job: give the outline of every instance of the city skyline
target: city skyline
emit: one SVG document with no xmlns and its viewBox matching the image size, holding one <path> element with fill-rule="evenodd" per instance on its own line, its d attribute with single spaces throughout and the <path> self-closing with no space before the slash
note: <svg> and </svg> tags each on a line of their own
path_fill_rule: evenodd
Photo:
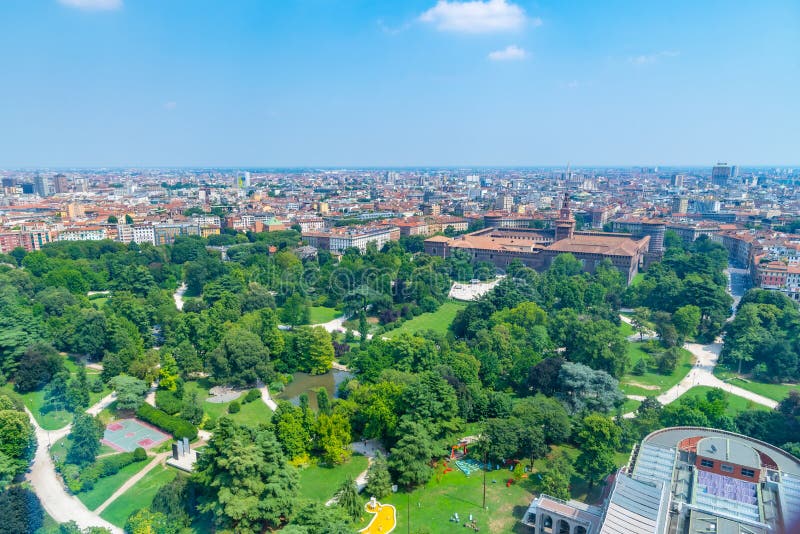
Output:
<svg viewBox="0 0 800 534">
<path fill-rule="evenodd" d="M 796 164 L 800 108 L 793 94 L 800 76 L 794 51 L 800 49 L 800 5 L 788 2 L 651 6 L 624 3 L 604 5 L 497 0 L 482 2 L 422 1 L 372 4 L 303 2 L 272 5 L 244 0 L 223 6 L 210 2 L 134 2 L 130 0 L 39 0 L 0 5 L 0 41 L 8 51 L 0 64 L 5 79 L 0 95 L 10 105 L 3 107 L 0 164 L 5 167 L 267 167 L 271 168 L 476 167 L 585 166 L 677 165 L 702 167 L 733 160 L 743 166 L 782 166 Z"/>
</svg>

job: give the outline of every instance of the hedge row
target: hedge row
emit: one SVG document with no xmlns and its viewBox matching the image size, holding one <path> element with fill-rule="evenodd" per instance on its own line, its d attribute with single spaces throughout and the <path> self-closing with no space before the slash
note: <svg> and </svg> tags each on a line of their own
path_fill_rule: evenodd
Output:
<svg viewBox="0 0 800 534">
<path fill-rule="evenodd" d="M 123 468 L 135 462 L 143 461 L 147 458 L 146 451 L 142 448 L 137 448 L 136 451 L 117 454 L 102 458 L 82 469 L 77 466 L 70 464 L 66 464 L 62 470 L 66 484 L 72 493 L 77 493 L 85 491 L 90 491 L 94 486 L 98 479 L 111 476 L 117 473 Z"/>
<path fill-rule="evenodd" d="M 185 437 L 193 441 L 197 436 L 197 428 L 189 422 L 178 417 L 172 416 L 161 410 L 153 407 L 146 403 L 143 403 L 136 412 L 137 417 L 173 435 L 175 439 L 181 439 Z"/>
</svg>

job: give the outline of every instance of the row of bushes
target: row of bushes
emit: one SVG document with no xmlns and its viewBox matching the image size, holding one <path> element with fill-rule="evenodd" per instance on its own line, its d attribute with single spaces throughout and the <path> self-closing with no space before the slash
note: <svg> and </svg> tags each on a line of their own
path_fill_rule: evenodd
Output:
<svg viewBox="0 0 800 534">
<path fill-rule="evenodd" d="M 131 452 L 117 454 L 99 459 L 90 465 L 84 468 L 71 464 L 64 464 L 61 469 L 66 485 L 72 493 L 76 493 L 92 490 L 98 479 L 114 475 L 123 468 L 135 462 L 144 461 L 147 457 L 146 451 L 140 447 Z"/>
<path fill-rule="evenodd" d="M 175 439 L 181 439 L 185 437 L 193 441 L 197 436 L 198 432 L 196 427 L 186 420 L 168 414 L 161 410 L 144 403 L 139 408 L 136 413 L 137 417 L 173 435 Z"/>
</svg>

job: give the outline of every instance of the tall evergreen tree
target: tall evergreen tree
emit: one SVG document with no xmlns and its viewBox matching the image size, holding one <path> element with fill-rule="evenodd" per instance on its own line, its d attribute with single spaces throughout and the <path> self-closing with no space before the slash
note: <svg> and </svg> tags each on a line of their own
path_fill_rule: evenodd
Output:
<svg viewBox="0 0 800 534">
<path fill-rule="evenodd" d="M 241 532 L 259 532 L 280 528 L 290 519 L 297 500 L 297 475 L 293 467 L 289 465 L 273 433 L 265 428 L 255 429 L 237 424 L 227 417 L 222 417 L 208 446 L 198 461 L 193 477 L 201 489 L 198 510 L 212 514 L 215 525 L 220 529 Z"/>
<path fill-rule="evenodd" d="M 66 461 L 69 463 L 84 466 L 94 462 L 101 446 L 100 441 L 101 436 L 99 423 L 90 415 L 85 413 L 78 413 L 75 417 L 71 434 L 71 443 L 67 453 Z"/>
<path fill-rule="evenodd" d="M 348 476 L 339 488 L 336 494 L 336 504 L 343 509 L 347 516 L 354 522 L 358 521 L 362 514 L 362 508 L 355 483 L 352 477 Z"/>
<path fill-rule="evenodd" d="M 373 496 L 378 499 L 383 498 L 391 492 L 392 483 L 386 460 L 382 453 L 377 451 L 369 468 L 367 475 L 367 483 L 366 490 L 368 495 Z"/>
<path fill-rule="evenodd" d="M 396 481 L 403 486 L 410 487 L 423 484 L 429 480 L 432 474 L 432 469 L 430 465 L 430 461 L 434 454 L 434 446 L 431 440 L 429 431 L 422 423 L 406 420 L 399 426 L 399 433 L 401 437 L 396 446 L 392 449 L 389 461 L 389 466 L 393 473 Z"/>
</svg>

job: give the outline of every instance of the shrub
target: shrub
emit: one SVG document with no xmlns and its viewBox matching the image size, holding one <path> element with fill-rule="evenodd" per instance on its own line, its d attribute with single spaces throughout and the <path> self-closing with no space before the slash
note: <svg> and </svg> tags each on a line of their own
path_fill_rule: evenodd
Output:
<svg viewBox="0 0 800 534">
<path fill-rule="evenodd" d="M 261 398 L 261 391 L 258 389 L 252 389 L 250 390 L 249 390 L 245 397 L 243 401 L 243 403 L 249 403 Z"/>
<path fill-rule="evenodd" d="M 187 438 L 193 441 L 197 436 L 197 428 L 189 422 L 178 417 L 172 416 L 159 409 L 153 407 L 145 403 L 140 406 L 136 413 L 139 418 L 160 428 L 171 434 L 177 439 Z"/>
<path fill-rule="evenodd" d="M 647 361 L 646 363 L 645 358 L 641 358 L 633 367 L 632 374 L 639 376 L 643 375 L 647 372 L 648 368 Z"/>
<path fill-rule="evenodd" d="M 234 402 L 231 402 L 228 408 L 228 413 L 231 414 L 239 413 L 241 408 L 240 405 L 237 401 L 232 401 Z"/>
<path fill-rule="evenodd" d="M 133 457 L 134 461 L 142 461 L 146 459 L 147 458 L 147 454 L 144 448 L 140 447 L 137 447 L 133 452 Z"/>
<path fill-rule="evenodd" d="M 169 415 L 174 415 L 180 411 L 182 406 L 182 400 L 176 396 L 174 392 L 167 390 L 156 390 L 155 401 L 157 407 Z"/>
</svg>

